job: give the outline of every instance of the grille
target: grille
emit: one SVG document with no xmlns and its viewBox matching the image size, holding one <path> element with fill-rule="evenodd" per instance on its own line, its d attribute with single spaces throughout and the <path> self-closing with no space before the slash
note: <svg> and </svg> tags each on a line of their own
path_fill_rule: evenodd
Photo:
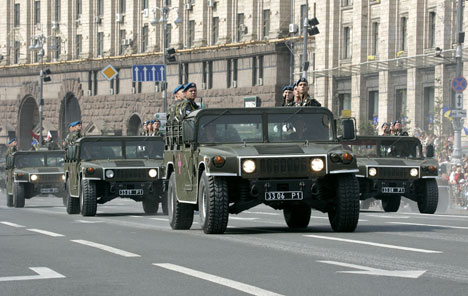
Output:
<svg viewBox="0 0 468 296">
<path fill-rule="evenodd" d="M 41 183 L 49 182 L 53 183 L 58 182 L 63 182 L 62 175 L 64 174 L 37 174 L 38 178 L 38 180 L 37 181 Z"/>
<path fill-rule="evenodd" d="M 146 180 L 148 177 L 147 173 L 147 169 L 125 169 L 123 170 L 114 170 L 115 175 L 114 179 L 122 180 L 127 181 L 135 181 Z"/>
<path fill-rule="evenodd" d="M 378 177 L 380 178 L 393 179 L 407 179 L 412 178 L 409 173 L 411 168 L 407 168 L 389 167 L 379 167 L 378 170 Z"/>
<path fill-rule="evenodd" d="M 308 166 L 308 162 L 309 158 L 300 158 L 267 158 L 259 159 L 260 168 L 259 169 L 261 177 L 288 177 L 303 176 L 309 173 Z"/>
</svg>

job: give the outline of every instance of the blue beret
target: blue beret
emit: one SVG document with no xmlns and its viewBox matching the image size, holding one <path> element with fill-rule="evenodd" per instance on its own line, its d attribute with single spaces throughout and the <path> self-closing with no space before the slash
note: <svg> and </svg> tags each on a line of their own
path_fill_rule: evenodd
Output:
<svg viewBox="0 0 468 296">
<path fill-rule="evenodd" d="M 14 138 L 13 138 L 9 140 L 8 144 L 10 144 L 14 142 L 15 141 L 17 140 Z"/>
<path fill-rule="evenodd" d="M 196 88 L 196 84 L 193 82 L 189 82 L 191 83 L 186 84 L 184 88 L 184 92 L 191 88 Z"/>
<path fill-rule="evenodd" d="M 174 89 L 173 94 L 175 94 L 179 91 L 183 89 L 184 89 L 184 84 L 181 84 L 179 85 Z"/>
<path fill-rule="evenodd" d="M 144 123 L 145 125 L 146 123 L 146 125 L 150 123 L 150 120 L 146 120 Z"/>
<path fill-rule="evenodd" d="M 151 122 L 152 125 L 155 121 L 156 120 L 154 120 L 149 121 Z"/>
<path fill-rule="evenodd" d="M 308 84 L 308 82 L 306 78 L 302 77 L 300 78 L 296 81 L 295 85 L 299 85 L 299 83 L 304 82 Z"/>
<path fill-rule="evenodd" d="M 77 125 L 82 123 L 80 120 L 79 121 L 75 121 L 70 123 L 69 126 L 69 127 L 73 127 Z"/>
<path fill-rule="evenodd" d="M 282 92 L 286 91 L 287 90 L 293 91 L 291 90 L 293 90 L 293 86 L 289 85 L 283 87 Z"/>
</svg>

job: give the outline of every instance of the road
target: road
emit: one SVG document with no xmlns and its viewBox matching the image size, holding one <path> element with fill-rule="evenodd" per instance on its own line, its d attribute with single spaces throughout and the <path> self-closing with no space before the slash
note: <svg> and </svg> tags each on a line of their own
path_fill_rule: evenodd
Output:
<svg viewBox="0 0 468 296">
<path fill-rule="evenodd" d="M 166 215 L 144 216 L 141 204 L 129 200 L 117 199 L 105 205 L 99 205 L 97 217 L 66 214 L 60 199 L 51 197 L 36 197 L 26 201 L 26 207 L 22 209 L 7 208 L 4 195 L 0 198 L 0 295 L 175 295 L 468 295 L 468 214 L 424 215 L 402 211 L 395 213 L 385 213 L 378 210 L 362 211 L 358 227 L 354 233 L 336 233 L 332 231 L 326 215 L 314 210 L 308 229 L 293 232 L 287 228 L 282 213 L 261 205 L 239 215 L 231 215 L 227 232 L 222 235 L 206 235 L 199 229 L 197 214 L 191 231 L 175 231 L 170 229 Z"/>
</svg>

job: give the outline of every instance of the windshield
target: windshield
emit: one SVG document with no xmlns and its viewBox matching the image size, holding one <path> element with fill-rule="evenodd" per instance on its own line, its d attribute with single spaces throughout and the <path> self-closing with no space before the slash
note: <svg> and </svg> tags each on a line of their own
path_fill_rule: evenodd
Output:
<svg viewBox="0 0 468 296">
<path fill-rule="evenodd" d="M 130 159 L 153 158 L 162 158 L 162 154 L 164 149 L 164 142 L 160 139 L 158 140 L 147 140 L 109 141 L 83 142 L 81 145 L 80 158 L 84 160 L 109 159 Z M 125 148 L 125 156 L 124 152 L 123 148 Z"/>
<path fill-rule="evenodd" d="M 41 153 L 23 154 L 19 154 L 15 155 L 15 160 L 14 160 L 16 168 L 37 167 L 63 167 L 64 161 L 64 152 L 60 153 Z"/>
<path fill-rule="evenodd" d="M 312 113 L 300 113 L 298 114 L 274 114 L 268 116 L 268 133 L 270 142 L 293 142 L 302 141 L 300 142 L 309 141 L 333 141 L 333 132 L 328 114 Z"/>
<path fill-rule="evenodd" d="M 217 115 L 204 116 L 200 120 L 198 134 L 198 143 L 229 143 L 252 142 L 263 142 L 262 131 L 262 118 L 260 114 L 248 115 L 235 115 L 225 114 L 221 116 Z"/>
<path fill-rule="evenodd" d="M 366 157 L 389 158 L 395 157 L 414 158 L 421 158 L 422 156 L 421 148 L 417 141 L 404 141 L 396 139 L 392 139 L 379 141 L 371 139 L 364 140 L 357 140 L 353 142 L 346 143 L 344 147 L 351 148 L 356 156 Z"/>
</svg>

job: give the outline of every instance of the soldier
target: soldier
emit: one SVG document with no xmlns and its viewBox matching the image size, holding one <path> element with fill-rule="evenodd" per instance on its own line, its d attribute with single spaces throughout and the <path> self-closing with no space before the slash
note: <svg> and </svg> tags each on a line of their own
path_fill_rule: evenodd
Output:
<svg viewBox="0 0 468 296">
<path fill-rule="evenodd" d="M 153 126 L 154 120 L 150 120 L 152 121 L 148 121 L 147 130 L 147 136 L 153 136 Z"/>
<path fill-rule="evenodd" d="M 196 96 L 197 98 L 197 88 L 195 83 L 192 82 L 185 85 L 184 90 L 185 98 L 181 103 L 177 104 L 176 109 L 176 113 L 180 120 L 181 119 L 183 118 L 187 115 L 193 111 L 199 109 L 199 107 L 195 102 Z"/>
<path fill-rule="evenodd" d="M 161 124 L 160 120 L 159 119 L 155 119 L 157 120 L 154 120 L 153 127 L 153 136 L 163 136 L 163 135 L 160 130 Z"/>
<path fill-rule="evenodd" d="M 17 151 L 17 143 L 15 138 L 13 138 L 9 140 L 8 145 L 9 145 L 7 155 L 10 156 Z"/>
<path fill-rule="evenodd" d="M 381 135 L 386 136 L 390 136 L 391 134 L 390 128 L 390 124 L 388 122 L 384 122 L 381 127 L 382 129 L 383 134 Z"/>
<path fill-rule="evenodd" d="M 313 98 L 312 99 L 308 93 L 309 89 L 309 88 L 307 79 L 302 77 L 296 82 L 297 88 L 297 92 L 300 99 L 300 106 L 316 106 L 320 107 L 321 105 L 318 101 Z M 296 106 L 298 104 L 297 100 L 296 102 Z"/>
<path fill-rule="evenodd" d="M 294 106 L 293 87 L 294 86 L 288 85 L 283 87 L 282 92 L 283 99 L 282 106 Z"/>
<path fill-rule="evenodd" d="M 170 106 L 168 115 L 167 116 L 168 120 L 171 120 L 176 118 L 176 108 L 178 104 L 184 100 L 184 93 L 183 95 L 184 84 L 180 84 L 174 89 L 173 93 L 174 101 L 172 105 Z"/>
<path fill-rule="evenodd" d="M 72 130 L 67 136 L 65 140 L 65 146 L 66 148 L 71 145 L 74 145 L 76 141 L 77 140 L 82 137 L 81 132 L 82 126 L 82 122 L 80 121 L 74 121 L 76 122 L 71 122 L 69 125 L 69 127 L 73 128 L 70 130 Z"/>
<path fill-rule="evenodd" d="M 405 131 L 403 131 L 403 127 L 401 121 L 399 121 L 399 120 L 395 122 L 394 128 L 395 130 L 394 135 L 397 136 L 408 136 L 408 133 Z"/>
</svg>

